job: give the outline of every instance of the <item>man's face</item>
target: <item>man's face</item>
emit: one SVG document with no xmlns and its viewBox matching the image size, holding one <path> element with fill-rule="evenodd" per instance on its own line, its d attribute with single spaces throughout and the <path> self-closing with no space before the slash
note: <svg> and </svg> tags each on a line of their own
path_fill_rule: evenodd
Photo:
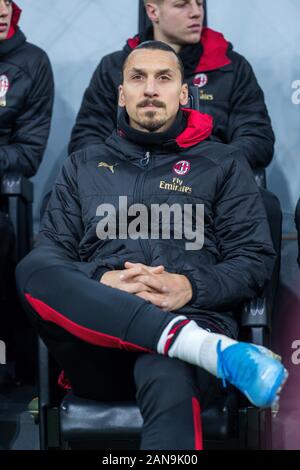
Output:
<svg viewBox="0 0 300 470">
<path fill-rule="evenodd" d="M 130 125 L 134 128 L 142 131 L 155 132 L 162 132 L 168 129 L 174 122 L 179 109 L 180 105 L 186 105 L 188 100 L 188 89 L 187 85 L 182 85 L 181 72 L 175 55 L 171 52 L 158 50 L 142 49 L 133 52 L 129 57 L 125 67 L 123 85 L 120 86 L 119 93 L 119 106 L 125 107 L 130 119 Z"/>
<path fill-rule="evenodd" d="M 203 26 L 204 12 L 203 0 L 164 0 L 157 3 L 150 0 L 146 6 L 148 14 L 155 27 L 156 33 L 155 39 L 164 41 L 173 46 L 178 45 L 179 47 L 191 44 L 197 44 L 200 40 Z"/>
<path fill-rule="evenodd" d="M 11 22 L 12 14 L 13 10 L 12 6 L 12 2 L 8 0 L 0 0 L 0 40 L 2 40 L 6 39 L 8 34 Z"/>
</svg>

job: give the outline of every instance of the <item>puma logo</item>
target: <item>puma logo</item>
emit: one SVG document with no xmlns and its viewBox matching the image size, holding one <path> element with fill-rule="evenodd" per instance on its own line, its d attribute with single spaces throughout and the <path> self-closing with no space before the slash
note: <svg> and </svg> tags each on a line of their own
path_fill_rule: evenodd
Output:
<svg viewBox="0 0 300 470">
<path fill-rule="evenodd" d="M 115 173 L 114 170 L 115 167 L 119 165 L 118 164 L 110 165 L 105 162 L 100 162 L 98 165 L 98 167 L 103 167 L 109 169 L 113 174 Z"/>
</svg>

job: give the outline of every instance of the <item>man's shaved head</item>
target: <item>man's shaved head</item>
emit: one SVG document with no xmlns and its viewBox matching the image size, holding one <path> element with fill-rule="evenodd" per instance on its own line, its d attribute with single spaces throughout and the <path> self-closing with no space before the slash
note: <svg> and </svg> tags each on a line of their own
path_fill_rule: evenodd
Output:
<svg viewBox="0 0 300 470">
<path fill-rule="evenodd" d="M 154 3 L 158 4 L 163 2 L 165 0 L 143 0 L 144 2 L 145 7 L 147 4 L 148 3 Z"/>
<path fill-rule="evenodd" d="M 169 52 L 175 56 L 178 64 L 178 68 L 179 68 L 182 80 L 182 84 L 184 81 L 184 66 L 182 61 L 180 57 L 175 51 L 172 47 L 167 44 L 160 41 L 156 41 L 152 40 L 153 41 L 146 41 L 142 43 L 133 50 L 128 56 L 125 61 L 123 65 L 123 78 L 124 76 L 124 71 L 126 67 L 131 54 L 133 54 L 135 51 L 144 49 L 145 50 L 149 49 L 153 50 Z"/>
<path fill-rule="evenodd" d="M 129 54 L 123 68 L 123 81 L 119 88 L 119 105 L 126 108 L 130 123 L 133 128 L 146 132 L 162 132 L 168 129 L 175 120 L 180 106 L 186 106 L 188 102 L 188 85 L 183 83 L 183 66 L 181 60 L 169 45 L 155 41 L 150 41 L 140 45 Z"/>
</svg>

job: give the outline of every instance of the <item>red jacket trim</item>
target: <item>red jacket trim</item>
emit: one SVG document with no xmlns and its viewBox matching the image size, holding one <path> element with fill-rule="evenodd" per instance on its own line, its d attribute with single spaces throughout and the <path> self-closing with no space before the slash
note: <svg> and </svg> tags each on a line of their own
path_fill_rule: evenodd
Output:
<svg viewBox="0 0 300 470">
<path fill-rule="evenodd" d="M 222 34 L 213 30 L 209 28 L 204 28 L 201 37 L 200 41 L 203 47 L 203 53 L 201 57 L 198 65 L 194 73 L 206 72 L 215 70 L 227 65 L 231 64 L 232 62 L 227 55 L 228 49 L 230 43 L 226 40 Z"/>
<path fill-rule="evenodd" d="M 183 108 L 183 112 L 188 115 L 188 121 L 186 129 L 175 139 L 179 147 L 184 148 L 188 148 L 193 146 L 208 138 L 212 134 L 213 128 L 213 120 L 212 116 L 191 109 Z"/>
<path fill-rule="evenodd" d="M 9 39 L 15 34 L 17 27 L 22 11 L 16 4 L 15 2 L 12 2 L 13 11 L 12 15 L 11 22 L 8 34 L 6 39 Z"/>
</svg>

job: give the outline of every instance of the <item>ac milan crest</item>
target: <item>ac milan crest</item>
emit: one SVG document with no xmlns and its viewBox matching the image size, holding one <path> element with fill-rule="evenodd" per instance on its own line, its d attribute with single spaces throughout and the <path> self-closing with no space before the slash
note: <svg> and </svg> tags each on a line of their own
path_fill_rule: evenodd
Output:
<svg viewBox="0 0 300 470">
<path fill-rule="evenodd" d="M 177 162 L 173 167 L 173 171 L 176 175 L 180 176 L 184 176 L 189 173 L 189 172 L 191 168 L 190 162 L 182 160 L 182 161 Z"/>
<path fill-rule="evenodd" d="M 9 83 L 8 77 L 5 75 L 1 75 L 0 78 L 0 106 L 5 107 L 6 105 L 6 95 L 9 89 L 10 84 Z"/>
<path fill-rule="evenodd" d="M 202 73 L 200 74 L 199 74 L 194 77 L 193 84 L 194 85 L 200 88 L 204 87 L 208 82 L 208 76 L 206 74 Z"/>
</svg>

